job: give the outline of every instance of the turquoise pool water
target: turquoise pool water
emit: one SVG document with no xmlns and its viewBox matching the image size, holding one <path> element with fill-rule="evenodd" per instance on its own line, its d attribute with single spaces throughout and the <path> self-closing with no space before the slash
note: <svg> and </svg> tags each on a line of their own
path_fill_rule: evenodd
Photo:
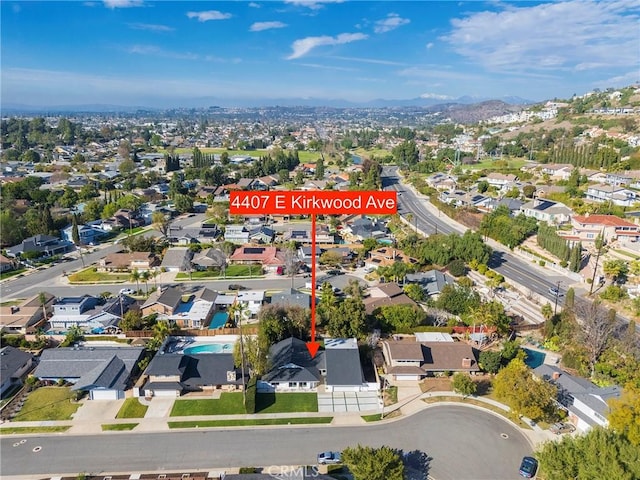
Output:
<svg viewBox="0 0 640 480">
<path fill-rule="evenodd" d="M 528 349 L 524 348 L 523 349 L 527 355 L 525 360 L 525 364 L 531 368 L 536 368 L 543 364 L 545 359 L 546 355 L 545 353 L 533 350 Z"/>
<path fill-rule="evenodd" d="M 233 344 L 211 343 L 207 343 L 185 348 L 183 351 L 184 354 L 191 354 L 214 353 L 233 353 Z"/>
<path fill-rule="evenodd" d="M 210 323 L 209 328 L 210 329 L 215 329 L 223 327 L 226 323 L 228 319 L 229 316 L 227 312 L 216 312 L 213 317 Z"/>
</svg>

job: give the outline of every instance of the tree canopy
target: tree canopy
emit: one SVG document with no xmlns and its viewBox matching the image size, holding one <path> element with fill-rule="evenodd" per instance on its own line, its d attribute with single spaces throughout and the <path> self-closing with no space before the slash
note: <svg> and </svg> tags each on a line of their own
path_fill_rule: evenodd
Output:
<svg viewBox="0 0 640 480">
<path fill-rule="evenodd" d="M 347 466 L 353 475 L 355 480 L 404 480 L 404 466 L 401 455 L 398 451 L 389 447 L 385 446 L 378 448 L 358 445 L 357 447 L 349 447 L 344 450 L 341 455 L 343 463 Z"/>
</svg>

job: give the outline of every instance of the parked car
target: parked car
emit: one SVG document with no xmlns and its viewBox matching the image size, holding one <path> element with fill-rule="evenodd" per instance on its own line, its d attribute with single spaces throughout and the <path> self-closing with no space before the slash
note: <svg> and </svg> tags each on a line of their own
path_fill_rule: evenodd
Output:
<svg viewBox="0 0 640 480">
<path fill-rule="evenodd" d="M 549 293 L 552 295 L 562 297 L 563 295 L 559 290 L 557 287 L 550 287 L 549 289 Z"/>
<path fill-rule="evenodd" d="M 134 290 L 129 288 L 124 288 L 119 291 L 120 294 L 129 295 L 134 294 Z"/>
<path fill-rule="evenodd" d="M 538 464 L 537 460 L 533 457 L 525 456 L 522 460 L 519 470 L 519 474 L 523 477 L 528 478 L 533 478 L 537 472 Z"/>
<path fill-rule="evenodd" d="M 554 423 L 549 429 L 553 434 L 554 432 L 557 436 L 558 435 L 565 433 L 569 433 L 573 432 L 577 429 L 576 428 L 573 424 L 565 422 L 557 422 L 559 423 Z"/>
<path fill-rule="evenodd" d="M 228 287 L 229 290 L 247 290 L 247 287 L 244 286 L 239 284 L 230 284 Z"/>
<path fill-rule="evenodd" d="M 344 272 L 340 270 L 336 269 L 331 269 L 333 270 L 328 270 L 327 273 L 329 275 L 335 276 L 344 274 Z"/>
<path fill-rule="evenodd" d="M 341 463 L 341 456 L 340 452 L 326 451 L 328 452 L 322 452 L 317 455 L 317 463 L 322 465 L 327 464 L 336 464 Z"/>
</svg>

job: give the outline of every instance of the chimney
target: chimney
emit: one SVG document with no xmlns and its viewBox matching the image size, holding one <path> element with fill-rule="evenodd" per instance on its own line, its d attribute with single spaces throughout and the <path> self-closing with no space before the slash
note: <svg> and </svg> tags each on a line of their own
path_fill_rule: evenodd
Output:
<svg viewBox="0 0 640 480">
<path fill-rule="evenodd" d="M 559 379 L 561 375 L 561 373 L 556 371 L 554 373 L 553 371 L 552 378 L 554 381 Z"/>
<path fill-rule="evenodd" d="M 237 372 L 232 370 L 233 371 L 227 371 L 227 381 L 232 382 L 236 381 L 237 379 Z"/>
<path fill-rule="evenodd" d="M 470 358 L 466 357 L 462 359 L 462 368 L 471 368 L 472 364 L 472 360 Z"/>
</svg>

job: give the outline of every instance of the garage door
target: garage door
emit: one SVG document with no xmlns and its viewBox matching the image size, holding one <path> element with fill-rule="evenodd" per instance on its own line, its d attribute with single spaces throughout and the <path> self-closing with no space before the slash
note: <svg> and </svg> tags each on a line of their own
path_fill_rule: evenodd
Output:
<svg viewBox="0 0 640 480">
<path fill-rule="evenodd" d="M 124 398 L 124 392 L 119 390 L 108 390 L 90 390 L 90 399 L 95 400 L 115 400 L 119 399 Z"/>
</svg>

